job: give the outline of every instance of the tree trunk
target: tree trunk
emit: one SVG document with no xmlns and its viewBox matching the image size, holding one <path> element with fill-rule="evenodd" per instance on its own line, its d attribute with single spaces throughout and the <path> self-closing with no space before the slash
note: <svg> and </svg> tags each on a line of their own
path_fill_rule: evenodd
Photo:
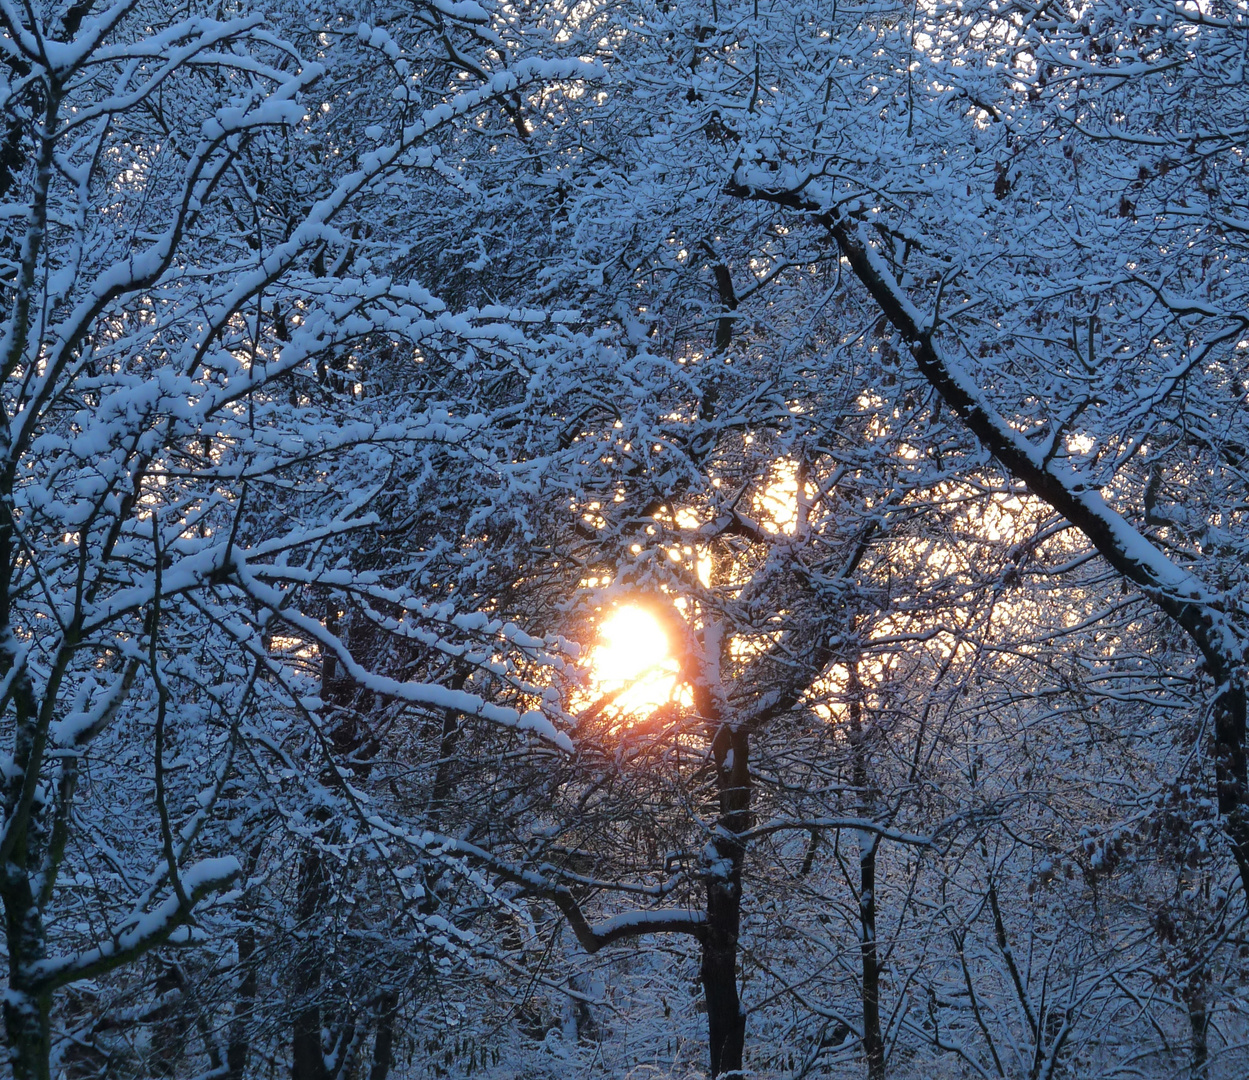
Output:
<svg viewBox="0 0 1249 1080">
<path fill-rule="evenodd" d="M 248 926 L 239 936 L 237 943 L 240 969 L 244 972 L 238 987 L 227 1047 L 227 1080 L 244 1080 L 250 1046 L 249 1025 L 257 991 L 257 974 L 255 965 L 251 962 L 255 949 L 255 931 Z"/>
<path fill-rule="evenodd" d="M 8 1042 L 11 1053 L 14 1080 L 50 1080 L 50 996 L 32 994 L 10 989 L 5 996 L 3 1008 Z"/>
<path fill-rule="evenodd" d="M 6 1036 L 11 1055 L 14 1080 L 50 1080 L 50 993 L 30 984 L 26 971 L 30 965 L 43 959 L 46 953 L 43 920 L 25 866 L 27 859 L 27 842 L 24 834 L 16 840 L 0 880 L 0 893 L 3 897 L 9 958 L 9 979 L 3 1005 Z"/>
<path fill-rule="evenodd" d="M 1214 704 L 1216 785 L 1219 809 L 1225 820 L 1224 828 L 1239 870 L 1243 888 L 1249 897 L 1249 770 L 1246 752 L 1246 694 L 1243 671 L 1218 672 L 1211 670 L 1223 687 Z"/>
<path fill-rule="evenodd" d="M 1208 1076 L 1208 1036 L 1209 1018 L 1204 999 L 1199 996 L 1189 1002 L 1188 1010 L 1191 1033 L 1191 1052 L 1190 1075 L 1191 1080 L 1205 1080 Z"/>
<path fill-rule="evenodd" d="M 292 1041 L 292 1080 L 327 1080 L 322 1038 L 322 1019 L 319 1001 L 323 966 L 320 959 L 321 944 L 317 939 L 318 916 L 323 908 L 327 892 L 326 870 L 320 852 L 310 845 L 300 870 L 298 921 L 305 936 L 294 962 L 293 980 L 296 1005 Z"/>
<path fill-rule="evenodd" d="M 736 971 L 741 907 L 741 871 L 745 845 L 737 837 L 750 826 L 751 780 L 748 767 L 749 737 L 745 731 L 721 724 L 713 741 L 712 750 L 716 766 L 720 811 L 716 838 L 713 842 L 716 864 L 709 868 L 707 883 L 707 923 L 702 955 L 702 978 L 707 1008 L 711 1076 L 715 1077 L 743 1071 L 745 1019 L 738 992 Z"/>
<path fill-rule="evenodd" d="M 884 1046 L 880 1022 L 880 969 L 876 935 L 876 859 L 879 837 L 860 835 L 860 877 L 859 888 L 860 944 L 862 973 L 861 994 L 863 1025 L 862 1044 L 868 1067 L 868 1080 L 885 1080 Z M 852 782 L 858 793 L 861 816 L 868 817 L 873 810 L 864 729 L 862 719 L 862 691 L 856 668 L 852 665 L 850 674 L 849 731 L 851 758 Z"/>
<path fill-rule="evenodd" d="M 427 815 L 430 827 L 436 829 L 440 826 L 442 813 L 448 802 L 452 790 L 454 757 L 461 734 L 460 718 L 457 710 L 447 708 L 444 712 L 439 748 L 439 752 Z M 463 690 L 470 670 L 466 665 L 455 672 L 448 684 L 449 688 L 455 691 Z"/>
<path fill-rule="evenodd" d="M 878 841 L 873 839 L 861 839 L 861 887 L 859 900 L 861 928 L 863 1047 L 867 1061 L 869 1080 L 884 1080 L 885 1074 L 884 1046 L 880 1022 L 880 970 L 876 939 L 875 868 Z"/>
<path fill-rule="evenodd" d="M 179 1006 L 188 1004 L 184 993 L 181 1001 L 165 1002 L 153 1018 L 151 1067 L 155 1075 L 162 1077 L 175 1077 L 178 1063 L 184 1052 L 185 1018 Z M 181 989 L 181 982 L 176 966 L 162 964 L 153 984 L 153 991 L 158 1001 L 175 990 Z"/>
<path fill-rule="evenodd" d="M 320 1005 L 322 975 L 321 944 L 317 939 L 319 916 L 329 899 L 328 871 L 321 854 L 313 841 L 308 841 L 298 881 L 298 926 L 304 935 L 293 965 L 293 985 L 296 1008 L 292 1037 L 292 1080 L 328 1080 L 322 1034 L 322 1017 Z M 337 659 L 331 651 L 323 650 L 321 662 L 321 699 L 327 703 L 335 701 L 342 689 L 337 683 Z M 327 598 L 324 624 L 330 633 L 337 634 L 340 629 L 340 615 L 336 603 Z M 313 816 L 319 822 L 326 821 L 326 812 L 320 808 Z"/>
<path fill-rule="evenodd" d="M 398 995 L 392 991 L 387 991 L 381 997 L 379 1004 L 379 1015 L 372 1062 L 368 1080 L 386 1080 L 393 1061 L 394 1028 L 398 1005 Z"/>
</svg>

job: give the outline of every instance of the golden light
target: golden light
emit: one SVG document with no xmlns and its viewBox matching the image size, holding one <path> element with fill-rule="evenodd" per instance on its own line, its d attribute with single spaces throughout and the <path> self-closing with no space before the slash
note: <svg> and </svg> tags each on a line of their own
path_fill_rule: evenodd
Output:
<svg viewBox="0 0 1249 1080">
<path fill-rule="evenodd" d="M 682 561 L 686 556 L 693 556 L 695 569 L 699 581 L 705 588 L 711 585 L 712 559 L 708 548 L 704 545 L 688 546 L 681 548 L 674 548 L 669 553 L 674 562 Z M 677 514 L 676 523 L 679 528 L 696 532 L 704 521 L 699 514 L 688 508 L 683 508 Z"/>
<path fill-rule="evenodd" d="M 774 463 L 772 477 L 766 488 L 754 498 L 755 513 L 759 514 L 761 527 L 767 532 L 793 535 L 797 530 L 799 515 L 799 494 L 798 463 L 791 459 L 781 459 Z M 804 497 L 808 504 L 817 494 L 815 487 L 808 482 L 804 486 Z"/>
<path fill-rule="evenodd" d="M 676 690 L 678 666 L 670 651 L 667 635 L 656 617 L 642 607 L 628 604 L 617 609 L 603 621 L 599 629 L 600 643 L 591 652 L 590 663 L 598 697 L 610 696 L 617 711 L 635 715 L 648 713 L 673 699 Z"/>
</svg>

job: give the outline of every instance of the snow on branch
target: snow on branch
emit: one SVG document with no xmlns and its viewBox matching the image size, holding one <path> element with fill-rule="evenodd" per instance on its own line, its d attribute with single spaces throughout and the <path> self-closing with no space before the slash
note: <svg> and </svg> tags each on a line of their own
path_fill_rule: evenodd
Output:
<svg viewBox="0 0 1249 1080">
<path fill-rule="evenodd" d="M 625 912 L 596 923 L 591 922 L 569 889 L 550 877 L 499 858 L 486 850 L 468 842 L 426 831 L 416 834 L 406 832 L 375 816 L 368 818 L 368 823 L 393 839 L 398 839 L 424 852 L 444 856 L 459 856 L 501 879 L 519 886 L 527 892 L 549 899 L 566 919 L 578 942 L 590 955 L 617 941 L 628 938 L 663 933 L 683 933 L 702 940 L 706 923 L 706 914 L 695 910 L 651 909 Z"/>
<path fill-rule="evenodd" d="M 1189 633 L 1220 682 L 1242 665 L 1242 644 L 1226 613 L 1226 599 L 1189 570 L 1177 565 L 1109 505 L 1096 485 L 1063 460 L 1050 456 L 1010 425 L 971 376 L 936 340 L 936 319 L 923 316 L 878 251 L 865 224 L 837 205 L 830 194 L 823 198 L 812 177 L 803 178 L 792 168 L 779 175 L 759 168 L 739 167 L 727 191 L 735 196 L 769 202 L 806 213 L 832 233 L 854 274 L 907 344 L 921 373 L 993 456 L 1034 493 L 1078 527 L 1114 568 L 1140 587 Z"/>
<path fill-rule="evenodd" d="M 279 618 L 304 634 L 337 659 L 344 671 L 361 687 L 381 695 L 412 704 L 452 710 L 465 715 L 474 716 L 517 731 L 530 732 L 568 754 L 575 753 L 575 746 L 567 734 L 558 730 L 548 717 L 536 709 L 521 713 L 514 709 L 489 702 L 475 694 L 434 684 L 401 681 L 369 670 L 357 661 L 340 638 L 327 630 L 318 620 L 286 608 L 285 593 L 261 582 L 258 574 L 241 559 L 235 559 L 234 571 L 239 581 L 254 599 L 279 613 Z"/>
<path fill-rule="evenodd" d="M 792 830 L 831 829 L 850 829 L 874 835 L 881 838 L 917 847 L 931 847 L 934 842 L 934 837 L 904 832 L 868 819 L 843 817 L 826 817 L 795 820 L 776 819 L 756 826 L 743 833 L 734 834 L 735 839 L 744 842 L 773 833 Z"/>
<path fill-rule="evenodd" d="M 181 883 L 190 906 L 183 906 L 176 895 L 172 895 L 150 912 L 133 914 L 111 933 L 109 939 L 95 948 L 75 955 L 49 958 L 32 964 L 28 970 L 29 982 L 44 992 L 49 992 L 79 980 L 93 978 L 128 963 L 161 944 L 191 944 L 202 935 L 191 923 L 194 905 L 212 893 L 223 891 L 243 872 L 238 860 L 230 856 L 200 860 L 181 874 Z"/>
</svg>

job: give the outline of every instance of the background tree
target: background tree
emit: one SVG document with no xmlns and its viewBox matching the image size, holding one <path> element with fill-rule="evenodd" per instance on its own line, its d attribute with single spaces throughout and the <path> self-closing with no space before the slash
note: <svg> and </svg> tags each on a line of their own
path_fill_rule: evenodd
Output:
<svg viewBox="0 0 1249 1080">
<path fill-rule="evenodd" d="M 5 880 L 10 1044 L 19 1075 L 246 1075 L 292 1067 L 300 1077 L 693 1067 L 706 1021 L 713 1072 L 1040 1076 L 1236 1071 L 1243 1012 L 1243 897 L 1230 886 L 1243 777 L 1240 517 L 1244 11 L 1095 7 L 430 3 L 170 14 L 138 2 L 58 11 L 0 5 L 6 103 L 3 143 L 6 448 Z M 613 685 L 597 641 L 629 604 L 660 619 L 674 658 L 665 693 Z"/>
<path fill-rule="evenodd" d="M 6 757 L 3 853 L 9 977 L 5 1024 L 17 1076 L 49 1076 L 55 991 L 131 963 L 158 945 L 202 943 L 227 929 L 229 913 L 206 903 L 248 872 L 263 881 L 291 858 L 269 842 L 279 824 L 298 843 L 348 845 L 361 809 L 347 779 L 363 747 L 345 733 L 333 694 L 322 700 L 312 656 L 324 655 L 376 696 L 475 715 L 567 750 L 568 738 L 537 710 L 523 672 L 558 660 L 558 651 L 446 593 L 417 565 L 378 568 L 347 558 L 352 536 L 380 525 L 395 467 L 483 490 L 473 514 L 490 515 L 490 495 L 525 483 L 523 466 L 493 471 L 500 444 L 451 386 L 403 387 L 403 409 L 362 383 L 356 343 L 387 333 L 390 346 L 423 356 L 467 355 L 466 368 L 497 372 L 523 351 L 556 356 L 580 346 L 557 330 L 531 343 L 524 313 L 470 311 L 456 317 L 416 283 L 380 277 L 361 248 L 363 216 L 408 196 L 394 176 L 437 169 L 438 141 L 474 113 L 543 74 L 575 76 L 585 65 L 552 61 L 506 71 L 506 55 L 433 110 L 403 96 L 404 65 L 388 35 L 351 28 L 351 47 L 392 59 L 404 106 L 370 153 L 331 147 L 333 105 L 307 93 L 327 71 L 266 28 L 260 15 L 176 18 L 125 2 L 98 13 L 82 8 L 63 19 L 3 8 L 11 113 L 31 150 L 13 174 L 13 217 L 24 229 L 6 288 L 3 501 Z M 359 661 L 324 606 L 336 594 L 355 599 L 385 636 L 416 643 L 424 655 L 487 670 L 487 697 L 441 684 L 438 664 L 382 675 Z M 202 1050 L 214 1068 L 246 1069 L 245 1040 L 221 1050 L 210 1037 Z M 432 934 L 415 910 L 417 939 L 454 954 L 460 935 Z M 238 992 L 246 999 L 254 948 L 245 945 Z M 344 1046 L 325 1048 L 332 1074 L 345 1067 Z M 457 520 L 443 535 L 472 549 Z M 448 556 L 446 539 L 426 560 Z"/>
</svg>

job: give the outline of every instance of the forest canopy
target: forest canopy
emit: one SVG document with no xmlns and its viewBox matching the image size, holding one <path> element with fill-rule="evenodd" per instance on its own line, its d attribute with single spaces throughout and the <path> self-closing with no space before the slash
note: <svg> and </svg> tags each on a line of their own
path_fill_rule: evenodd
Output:
<svg viewBox="0 0 1249 1080">
<path fill-rule="evenodd" d="M 923 0 L 342 0 L 315 9 L 291 0 L 0 0 L 0 871 L 5 1066 L 17 1080 L 405 1080 L 429 1077 L 862 1077 L 873 1080 L 1243 1077 L 1249 1070 L 1249 11 L 1247 0 Z"/>
</svg>

